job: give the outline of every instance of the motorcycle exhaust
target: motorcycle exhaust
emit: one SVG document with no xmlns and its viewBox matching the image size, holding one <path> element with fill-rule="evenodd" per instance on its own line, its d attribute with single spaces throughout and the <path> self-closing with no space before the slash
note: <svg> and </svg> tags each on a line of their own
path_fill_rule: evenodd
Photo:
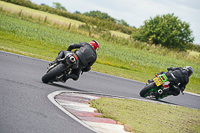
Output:
<svg viewBox="0 0 200 133">
<path fill-rule="evenodd" d="M 75 63 L 76 60 L 74 56 L 71 56 L 70 59 L 71 62 L 74 63 Z"/>
<path fill-rule="evenodd" d="M 161 90 L 160 88 L 158 91 L 159 94 L 162 94 L 163 92 L 162 88 Z"/>
</svg>

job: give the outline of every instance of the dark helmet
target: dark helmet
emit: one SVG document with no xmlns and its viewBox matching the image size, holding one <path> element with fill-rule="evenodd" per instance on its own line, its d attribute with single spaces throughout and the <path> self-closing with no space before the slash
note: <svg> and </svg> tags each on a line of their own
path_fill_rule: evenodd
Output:
<svg viewBox="0 0 200 133">
<path fill-rule="evenodd" d="M 182 69 L 185 69 L 188 73 L 189 78 L 193 73 L 193 68 L 190 66 L 186 66 Z"/>
<path fill-rule="evenodd" d="M 93 48 L 97 51 L 99 48 L 100 47 L 98 42 L 94 40 L 92 40 L 89 44 L 93 46 Z"/>
</svg>

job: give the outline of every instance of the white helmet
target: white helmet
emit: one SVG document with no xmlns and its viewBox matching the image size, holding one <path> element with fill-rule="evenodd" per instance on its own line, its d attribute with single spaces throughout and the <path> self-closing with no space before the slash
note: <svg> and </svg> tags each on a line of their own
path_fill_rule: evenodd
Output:
<svg viewBox="0 0 200 133">
<path fill-rule="evenodd" d="M 193 73 L 193 68 L 190 66 L 186 66 L 182 69 L 185 69 L 188 73 L 189 78 Z"/>
</svg>

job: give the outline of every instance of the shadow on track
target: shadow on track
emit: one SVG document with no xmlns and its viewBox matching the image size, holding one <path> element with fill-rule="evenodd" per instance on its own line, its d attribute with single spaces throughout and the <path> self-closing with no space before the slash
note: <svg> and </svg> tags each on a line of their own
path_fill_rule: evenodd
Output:
<svg viewBox="0 0 200 133">
<path fill-rule="evenodd" d="M 77 91 L 88 92 L 80 89 L 69 87 L 68 86 L 55 83 L 48 83 L 48 85 L 52 85 L 58 87 L 66 89 L 73 91 Z"/>
<path fill-rule="evenodd" d="M 173 105 L 179 105 L 175 103 L 174 103 L 161 100 L 156 100 L 162 103 Z"/>
<path fill-rule="evenodd" d="M 165 99 L 159 100 L 149 98 L 145 98 L 143 99 L 148 99 L 150 103 L 151 101 L 163 104 L 167 104 L 174 105 L 178 105 L 178 104 L 166 101 L 163 100 Z"/>
</svg>

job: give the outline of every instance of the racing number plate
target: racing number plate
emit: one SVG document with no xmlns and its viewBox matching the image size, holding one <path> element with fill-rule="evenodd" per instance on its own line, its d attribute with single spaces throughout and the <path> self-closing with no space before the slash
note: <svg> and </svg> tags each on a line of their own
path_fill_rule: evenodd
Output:
<svg viewBox="0 0 200 133">
<path fill-rule="evenodd" d="M 159 86 L 163 84 L 163 83 L 159 77 L 154 78 L 153 80 L 157 86 Z"/>
</svg>

